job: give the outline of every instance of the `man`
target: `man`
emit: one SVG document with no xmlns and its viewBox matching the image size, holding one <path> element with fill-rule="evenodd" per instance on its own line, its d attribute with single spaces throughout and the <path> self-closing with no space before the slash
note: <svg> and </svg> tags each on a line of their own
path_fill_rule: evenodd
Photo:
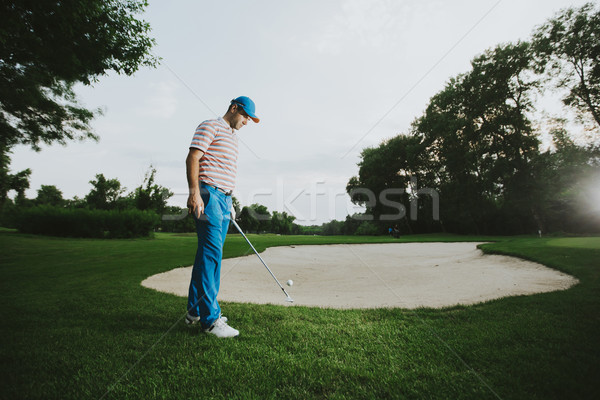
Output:
<svg viewBox="0 0 600 400">
<path fill-rule="evenodd" d="M 231 101 L 230 105 L 225 115 L 217 119 L 205 121 L 199 125 L 194 134 L 186 161 L 187 178 L 189 189 L 188 210 L 196 220 L 198 246 L 190 282 L 187 308 L 186 323 L 191 325 L 199 322 L 204 331 L 221 338 L 239 336 L 239 331 L 227 325 L 227 318 L 221 315 L 221 310 L 217 300 L 220 283 L 220 273 L 223 248 L 231 216 L 231 193 L 234 188 L 237 168 L 238 142 L 236 131 L 246 125 L 250 119 L 257 123 L 259 119 L 255 114 L 255 104 L 249 97 L 241 96 Z"/>
</svg>

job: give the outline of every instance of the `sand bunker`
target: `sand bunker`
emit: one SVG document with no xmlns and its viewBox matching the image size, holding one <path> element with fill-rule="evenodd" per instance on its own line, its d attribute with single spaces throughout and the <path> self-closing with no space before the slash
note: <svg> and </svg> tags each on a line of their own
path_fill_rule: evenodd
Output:
<svg viewBox="0 0 600 400">
<path fill-rule="evenodd" d="M 460 304 L 467 305 L 508 296 L 525 295 L 567 289 L 579 282 L 576 278 L 536 263 L 513 257 L 484 254 L 476 248 L 477 243 L 400 243 L 396 244 L 322 245 L 275 247 L 260 254 L 283 285 L 291 278 L 295 285 L 286 289 L 297 305 L 339 308 L 363 308 L 396 307 L 408 308 L 427 307 L 438 308 Z M 223 260 L 219 301 L 227 301 L 287 305 L 284 295 L 255 254 Z M 152 276 L 142 282 L 142 286 L 186 297 L 192 268 L 185 267 Z"/>
</svg>

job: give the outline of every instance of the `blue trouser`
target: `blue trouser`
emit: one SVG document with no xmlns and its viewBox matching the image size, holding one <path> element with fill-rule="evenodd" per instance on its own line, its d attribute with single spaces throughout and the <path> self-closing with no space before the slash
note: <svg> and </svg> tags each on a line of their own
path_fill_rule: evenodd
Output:
<svg viewBox="0 0 600 400">
<path fill-rule="evenodd" d="M 220 276 L 222 253 L 230 221 L 232 201 L 231 197 L 210 186 L 201 185 L 201 196 L 204 203 L 204 212 L 199 219 L 196 219 L 196 226 L 198 241 L 198 246 L 193 268 L 189 290 L 187 308 L 189 314 L 193 316 L 200 316 L 201 325 L 205 328 L 210 327 L 215 320 L 219 318 L 221 311 L 217 298 L 220 285 Z"/>
</svg>

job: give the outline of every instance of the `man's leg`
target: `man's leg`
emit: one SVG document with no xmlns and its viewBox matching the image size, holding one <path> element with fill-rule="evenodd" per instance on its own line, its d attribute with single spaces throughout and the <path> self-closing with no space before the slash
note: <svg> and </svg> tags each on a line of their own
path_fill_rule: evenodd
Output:
<svg viewBox="0 0 600 400">
<path fill-rule="evenodd" d="M 188 313 L 192 316 L 199 316 L 203 328 L 209 328 L 215 320 L 219 318 L 221 311 L 217 298 L 219 287 L 223 240 L 222 230 L 223 222 L 222 209 L 219 204 L 218 197 L 202 187 L 202 197 L 205 205 L 204 214 L 196 221 L 198 240 L 198 246 L 191 279 L 188 298 Z"/>
<path fill-rule="evenodd" d="M 219 198 L 222 216 L 221 229 L 221 257 L 219 258 L 218 265 L 217 269 L 215 271 L 215 275 L 214 279 L 216 283 L 217 292 L 220 287 L 220 276 L 221 268 L 222 252 L 225 242 L 230 223 L 231 209 L 231 196 L 223 196 Z"/>
</svg>

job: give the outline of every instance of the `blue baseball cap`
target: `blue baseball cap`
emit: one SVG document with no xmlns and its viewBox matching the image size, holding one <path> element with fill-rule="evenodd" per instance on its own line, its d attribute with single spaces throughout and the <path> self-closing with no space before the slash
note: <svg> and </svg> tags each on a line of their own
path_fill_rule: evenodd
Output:
<svg viewBox="0 0 600 400">
<path fill-rule="evenodd" d="M 255 104 L 249 97 L 241 96 L 232 100 L 230 104 L 235 104 L 241 107 L 248 116 L 257 124 L 260 120 L 255 114 Z"/>
</svg>

